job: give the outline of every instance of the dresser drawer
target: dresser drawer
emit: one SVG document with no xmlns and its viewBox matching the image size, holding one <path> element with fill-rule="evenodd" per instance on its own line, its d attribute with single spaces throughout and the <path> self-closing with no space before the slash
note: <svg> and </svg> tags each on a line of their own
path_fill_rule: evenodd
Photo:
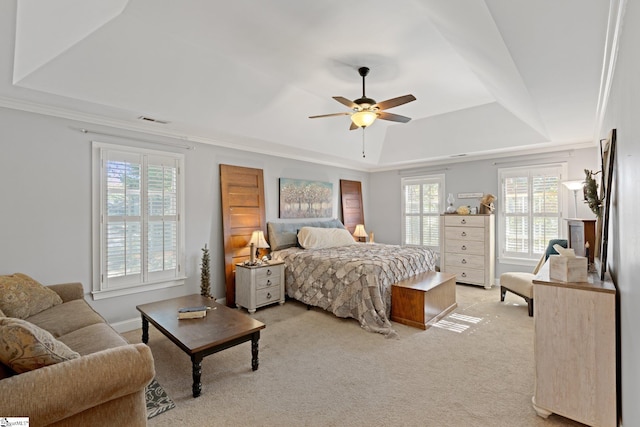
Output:
<svg viewBox="0 0 640 427">
<path fill-rule="evenodd" d="M 447 264 L 444 271 L 448 273 L 452 273 L 456 274 L 456 281 L 458 282 L 485 285 L 485 273 L 483 269 L 477 269 L 467 268 L 455 266 L 450 266 Z"/>
<path fill-rule="evenodd" d="M 484 255 L 485 249 L 484 242 L 473 241 L 453 240 L 445 240 L 445 251 L 447 252 L 447 256 L 449 256 L 449 253 L 459 254 Z"/>
<path fill-rule="evenodd" d="M 258 289 L 256 292 L 256 307 L 257 307 L 274 302 L 280 301 L 280 288 L 277 286 L 273 286 L 270 288 Z"/>
<path fill-rule="evenodd" d="M 485 257 L 482 255 L 458 254 L 450 253 L 446 253 L 446 267 L 451 266 L 461 268 L 465 268 L 484 269 L 485 261 Z"/>
<path fill-rule="evenodd" d="M 475 241 L 484 242 L 485 237 L 485 232 L 484 228 L 470 227 L 455 226 L 445 227 L 445 240 L 452 240 Z"/>
<path fill-rule="evenodd" d="M 451 226 L 474 227 L 484 227 L 485 223 L 485 216 L 467 215 L 444 215 L 444 226 Z"/>
</svg>

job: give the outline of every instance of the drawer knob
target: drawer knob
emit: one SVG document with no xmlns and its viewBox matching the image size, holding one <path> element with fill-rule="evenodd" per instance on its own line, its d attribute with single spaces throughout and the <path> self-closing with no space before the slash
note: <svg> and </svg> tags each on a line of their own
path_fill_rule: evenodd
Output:
<svg viewBox="0 0 640 427">
<path fill-rule="evenodd" d="M 463 245 L 461 248 L 461 250 L 466 250 L 466 248 L 467 250 L 466 245 Z"/>
<path fill-rule="evenodd" d="M 461 277 L 466 277 L 466 273 L 464 271 L 462 274 L 461 272 Z"/>
<path fill-rule="evenodd" d="M 266 286 L 271 286 L 272 283 L 269 278 L 266 283 Z"/>
<path fill-rule="evenodd" d="M 272 272 L 269 268 L 268 270 L 267 268 L 266 275 L 268 275 L 268 276 L 272 274 Z"/>
<path fill-rule="evenodd" d="M 466 259 L 462 259 L 461 263 L 464 264 L 468 263 L 467 262 Z"/>
<path fill-rule="evenodd" d="M 271 299 L 272 297 L 273 296 L 269 293 L 267 293 L 266 297 L 267 299 Z"/>
<path fill-rule="evenodd" d="M 466 232 L 462 232 L 461 235 L 462 237 L 466 237 L 467 236 Z"/>
<path fill-rule="evenodd" d="M 466 224 L 466 219 L 462 219 L 461 222 L 461 224 Z"/>
</svg>

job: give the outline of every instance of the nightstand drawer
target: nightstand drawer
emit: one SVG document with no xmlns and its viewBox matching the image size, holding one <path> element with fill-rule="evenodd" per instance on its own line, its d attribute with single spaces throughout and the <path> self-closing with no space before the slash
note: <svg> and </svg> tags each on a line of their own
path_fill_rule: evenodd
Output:
<svg viewBox="0 0 640 427">
<path fill-rule="evenodd" d="M 273 275 L 262 278 L 258 277 L 256 277 L 256 289 L 260 289 L 274 287 L 278 287 L 280 284 L 280 274 L 273 274 Z"/>
<path fill-rule="evenodd" d="M 260 307 L 260 306 L 274 302 L 280 302 L 279 287 L 275 286 L 271 288 L 260 289 L 256 291 L 256 307 Z"/>
<path fill-rule="evenodd" d="M 255 275 L 256 281 L 259 283 L 266 283 L 270 278 L 271 282 L 279 281 L 279 279 L 281 268 L 280 264 L 275 266 L 263 267 L 256 270 Z"/>
</svg>

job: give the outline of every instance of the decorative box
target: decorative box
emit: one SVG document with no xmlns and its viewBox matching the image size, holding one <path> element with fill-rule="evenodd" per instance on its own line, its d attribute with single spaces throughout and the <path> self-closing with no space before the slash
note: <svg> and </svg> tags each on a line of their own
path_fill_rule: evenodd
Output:
<svg viewBox="0 0 640 427">
<path fill-rule="evenodd" d="M 583 257 L 568 257 L 557 255 L 551 255 L 549 258 L 549 275 L 550 279 L 566 282 L 588 282 L 588 265 L 587 258 Z"/>
</svg>

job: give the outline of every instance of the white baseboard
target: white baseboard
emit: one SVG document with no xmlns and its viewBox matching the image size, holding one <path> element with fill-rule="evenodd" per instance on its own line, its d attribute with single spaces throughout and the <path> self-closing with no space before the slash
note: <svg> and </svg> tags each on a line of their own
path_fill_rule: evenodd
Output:
<svg viewBox="0 0 640 427">
<path fill-rule="evenodd" d="M 138 329 L 141 329 L 142 325 L 142 321 L 140 317 L 135 318 L 131 319 L 110 324 L 118 333 L 122 333 L 127 332 Z"/>
<path fill-rule="evenodd" d="M 136 317 L 134 318 L 114 323 L 110 325 L 119 333 L 123 333 L 142 328 L 142 321 L 140 317 Z M 226 305 L 226 297 L 221 299 L 216 299 L 216 302 L 222 305 Z"/>
</svg>

